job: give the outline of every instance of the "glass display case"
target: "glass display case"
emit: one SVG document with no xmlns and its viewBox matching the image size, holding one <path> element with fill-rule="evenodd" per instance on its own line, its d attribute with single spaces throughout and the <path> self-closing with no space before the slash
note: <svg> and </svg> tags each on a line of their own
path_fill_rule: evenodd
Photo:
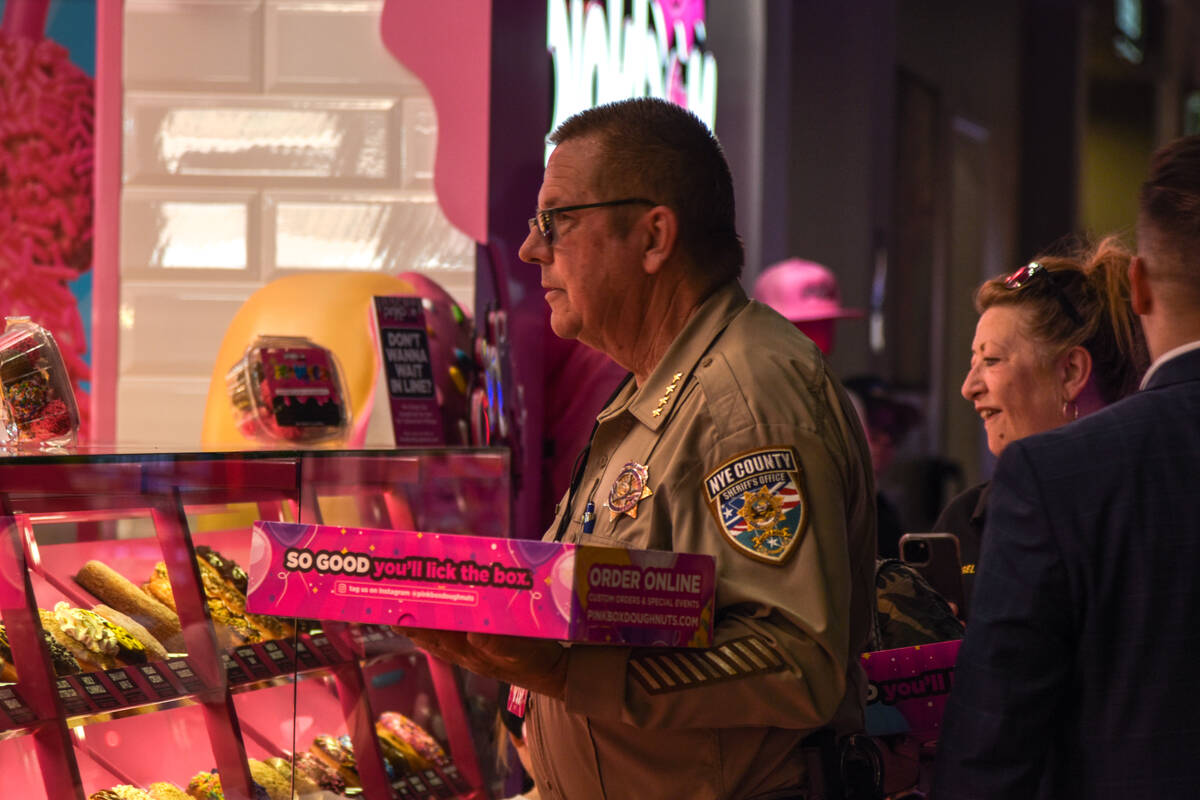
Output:
<svg viewBox="0 0 1200 800">
<path fill-rule="evenodd" d="M 8 794 L 36 800 L 83 799 L 120 785 L 138 787 L 153 797 L 174 797 L 166 783 L 182 790 L 220 786 L 226 798 L 444 798 L 490 798 L 498 782 L 482 756 L 495 708 L 495 686 L 428 657 L 388 627 L 259 616 L 244 608 L 253 521 L 270 520 L 506 537 L 510 501 L 508 452 L 500 449 L 412 451 L 290 451 L 211 453 L 80 451 L 68 455 L 26 454 L 0 459 L 0 760 Z"/>
</svg>

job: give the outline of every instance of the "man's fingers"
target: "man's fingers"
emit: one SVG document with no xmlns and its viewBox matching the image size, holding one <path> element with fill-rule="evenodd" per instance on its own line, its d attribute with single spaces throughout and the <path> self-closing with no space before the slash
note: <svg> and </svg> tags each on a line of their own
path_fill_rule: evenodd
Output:
<svg viewBox="0 0 1200 800">
<path fill-rule="evenodd" d="M 468 644 L 487 656 L 506 661 L 516 661 L 531 650 L 534 645 L 530 640 L 496 634 L 468 633 L 466 639 Z"/>
<path fill-rule="evenodd" d="M 464 633 L 457 631 L 445 631 L 426 629 L 400 629 L 402 633 L 412 640 L 418 647 L 444 660 L 450 661 L 461 662 L 463 655 L 471 650 Z"/>
<path fill-rule="evenodd" d="M 459 665 L 475 673 L 517 684 L 545 694 L 561 697 L 565 670 L 561 668 L 565 651 L 558 642 L 503 635 L 455 631 L 397 628 L 400 632 L 407 636 L 419 647 L 432 657 Z"/>
</svg>

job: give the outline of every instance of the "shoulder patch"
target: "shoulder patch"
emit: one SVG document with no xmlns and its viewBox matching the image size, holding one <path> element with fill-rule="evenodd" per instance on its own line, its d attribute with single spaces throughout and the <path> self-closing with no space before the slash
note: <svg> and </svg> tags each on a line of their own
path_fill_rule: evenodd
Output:
<svg viewBox="0 0 1200 800">
<path fill-rule="evenodd" d="M 758 449 L 734 456 L 705 477 L 704 489 L 708 505 L 727 541 L 741 553 L 766 563 L 783 564 L 788 560 L 802 538 L 807 526 L 808 502 L 804 492 L 802 471 L 795 450 L 790 447 Z"/>
</svg>

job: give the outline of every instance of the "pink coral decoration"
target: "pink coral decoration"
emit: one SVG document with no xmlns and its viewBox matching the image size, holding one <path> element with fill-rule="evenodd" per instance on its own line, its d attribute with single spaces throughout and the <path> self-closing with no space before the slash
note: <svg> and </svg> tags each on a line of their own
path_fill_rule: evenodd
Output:
<svg viewBox="0 0 1200 800">
<path fill-rule="evenodd" d="M 49 39 L 16 34 L 7 28 L 0 31 L 0 315 L 27 315 L 52 332 L 61 351 L 77 398 L 81 417 L 86 417 L 88 405 L 81 383 L 91 379 L 90 367 L 84 360 L 87 339 L 77 303 L 68 284 L 92 267 L 92 202 L 94 81 L 70 61 L 65 49 Z"/>
</svg>

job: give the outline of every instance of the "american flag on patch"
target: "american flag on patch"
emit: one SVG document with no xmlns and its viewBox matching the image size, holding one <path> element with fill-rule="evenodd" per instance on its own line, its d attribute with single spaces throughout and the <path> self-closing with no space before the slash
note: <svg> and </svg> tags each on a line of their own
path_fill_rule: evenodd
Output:
<svg viewBox="0 0 1200 800">
<path fill-rule="evenodd" d="M 797 523 L 792 518 L 792 512 L 798 509 L 801 503 L 801 495 L 794 481 L 790 479 L 774 482 L 766 486 L 772 495 L 782 500 L 781 513 L 784 519 L 784 526 L 790 528 Z M 749 531 L 750 527 L 740 513 L 745 503 L 746 496 L 751 492 L 743 492 L 721 504 L 722 519 L 727 531 L 731 534 L 735 535 Z"/>
</svg>

